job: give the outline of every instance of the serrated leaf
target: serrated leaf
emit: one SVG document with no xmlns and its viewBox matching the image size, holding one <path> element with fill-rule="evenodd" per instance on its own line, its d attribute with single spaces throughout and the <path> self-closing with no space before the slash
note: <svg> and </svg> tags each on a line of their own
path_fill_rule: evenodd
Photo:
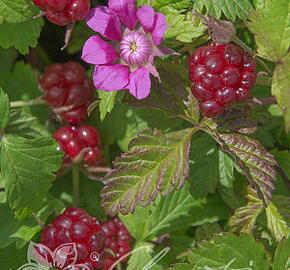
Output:
<svg viewBox="0 0 290 270">
<path fill-rule="evenodd" d="M 264 201 L 268 203 L 272 196 L 272 192 L 274 189 L 274 183 L 276 180 L 276 173 L 273 167 L 278 165 L 274 157 L 274 156 L 267 152 L 265 148 L 257 141 L 240 134 L 228 133 L 226 134 L 218 134 L 222 141 L 221 144 L 227 148 L 226 151 L 229 151 L 231 155 L 235 156 L 239 165 L 243 167 L 246 166 L 245 170 L 247 170 L 246 174 L 251 182 L 250 184 L 254 184 L 260 197 L 261 195 Z"/>
<path fill-rule="evenodd" d="M 0 132 L 6 127 L 9 121 L 10 111 L 10 106 L 9 99 L 6 93 L 0 88 L 0 109 L 1 107 L 0 114 Z"/>
<path fill-rule="evenodd" d="M 289 196 L 279 195 L 275 195 L 272 202 L 276 207 L 278 211 L 286 222 L 289 229 L 290 225 L 290 198 Z"/>
<path fill-rule="evenodd" d="M 213 193 L 215 192 L 219 175 L 218 160 L 219 162 L 218 149 L 216 143 L 211 137 L 204 135 L 202 137 L 194 138 L 192 140 L 190 154 L 190 171 L 189 180 L 191 184 L 190 191 L 194 198 L 200 198 L 204 197 L 209 193 Z"/>
<path fill-rule="evenodd" d="M 244 269 L 267 270 L 269 269 L 267 254 L 262 244 L 255 241 L 256 240 L 249 235 L 243 234 L 239 237 L 229 233 L 227 234 L 215 236 L 210 242 L 199 243 L 198 248 L 192 249 L 188 252 L 188 257 L 189 263 L 202 269 L 210 268 L 215 269 Z"/>
<path fill-rule="evenodd" d="M 289 132 L 290 130 L 290 90 L 289 92 L 290 86 L 290 52 L 288 55 L 281 59 L 281 61 L 277 63 L 272 80 L 272 86 L 271 91 L 273 96 L 275 96 L 278 103 L 283 110 L 285 121 L 286 131 Z M 289 17 L 290 19 L 290 14 Z"/>
<path fill-rule="evenodd" d="M 197 270 L 198 268 L 188 264 L 182 263 L 177 263 L 179 264 L 175 264 L 171 266 L 168 270 Z"/>
<path fill-rule="evenodd" d="M 152 6 L 155 10 L 165 14 L 180 13 L 186 9 L 190 7 L 191 1 L 189 0 L 155 0 L 152 2 Z"/>
<path fill-rule="evenodd" d="M 249 201 L 246 205 L 239 208 L 235 210 L 233 216 L 232 215 L 228 222 L 231 231 L 235 232 L 239 232 L 252 234 L 254 229 L 255 224 L 257 217 L 261 214 L 264 209 L 264 207 L 263 203 L 258 197 L 257 193 L 254 189 L 249 187 L 248 190 L 247 197 Z"/>
<path fill-rule="evenodd" d="M 266 209 L 267 225 L 268 228 L 272 235 L 275 237 L 277 241 L 279 241 L 284 237 L 288 237 L 290 231 L 288 227 L 286 222 L 282 216 L 279 212 L 276 206 L 271 202 L 270 202 Z"/>
<path fill-rule="evenodd" d="M 114 106 L 115 102 L 115 98 L 118 92 L 117 91 L 113 91 L 107 92 L 106 91 L 98 90 L 98 95 L 101 100 L 99 104 L 100 116 L 101 121 L 105 120 L 106 114 L 111 112 Z"/>
<path fill-rule="evenodd" d="M 12 0 L 14 1 L 8 0 L 0 0 L 0 24 L 4 22 L 2 21 L 4 20 L 10 23 L 21 23 L 28 20 L 32 18 L 32 17 L 38 9 L 32 4 L 32 1 L 20 0 Z"/>
<path fill-rule="evenodd" d="M 257 10 L 251 13 L 249 17 L 250 23 L 249 21 L 247 25 L 251 32 L 254 33 L 256 42 L 258 46 L 258 55 L 268 60 L 273 62 L 277 62 L 287 54 L 290 44 L 290 4 L 288 0 L 273 0 L 262 10 Z"/>
<path fill-rule="evenodd" d="M 237 17 L 238 17 L 244 21 L 247 17 L 248 13 L 252 7 L 251 1 L 247 0 L 218 0 L 220 1 L 212 0 L 197 0 L 194 2 L 194 6 L 200 13 L 204 7 L 206 8 L 208 13 L 213 16 L 219 19 L 222 15 L 223 14 L 229 19 L 232 21 L 235 21 Z"/>
<path fill-rule="evenodd" d="M 188 159 L 190 143 L 190 138 L 196 129 L 188 129 L 165 134 L 160 131 L 144 131 L 138 134 L 138 138 L 132 141 L 129 146 L 129 152 L 122 155 L 113 162 L 114 169 L 104 177 L 103 181 L 105 185 L 101 193 L 102 199 L 101 203 L 107 213 L 113 216 L 120 212 L 123 214 L 133 213 L 137 205 L 147 206 L 155 199 L 158 193 L 164 196 L 171 192 L 175 189 L 179 189 L 183 186 L 188 174 Z"/>
<path fill-rule="evenodd" d="M 182 189 L 173 193 L 169 194 L 166 198 L 162 199 L 159 203 L 154 203 L 151 208 L 152 213 L 148 219 L 145 226 L 147 234 L 144 240 L 148 240 L 156 236 L 160 236 L 165 233 L 170 233 L 170 232 L 179 230 L 179 226 L 175 221 L 181 220 L 191 215 L 190 209 L 191 210 L 198 205 L 199 205 L 200 201 L 196 200 L 190 195 L 189 190 L 189 184 L 186 184 Z M 182 227 L 192 224 L 185 221 Z"/>
<path fill-rule="evenodd" d="M 193 42 L 193 38 L 194 39 L 202 35 L 206 27 L 204 25 L 200 25 L 196 26 L 193 22 L 193 21 L 186 20 L 186 16 L 182 14 L 170 14 L 166 16 L 167 22 L 168 27 L 164 37 L 167 38 L 174 38 L 174 37 L 178 40 L 182 42 Z"/>
<path fill-rule="evenodd" d="M 4 23 L 0 24 L 0 46 L 6 49 L 11 47 L 15 47 L 21 54 L 27 54 L 29 51 L 29 47 L 35 47 L 38 43 L 38 38 L 39 38 L 43 23 L 44 22 L 42 18 L 32 20 L 18 24 Z"/>
<path fill-rule="evenodd" d="M 52 172 L 55 172 L 59 169 L 62 162 L 62 155 L 61 151 L 56 151 L 57 143 L 52 139 L 46 137 L 31 140 L 27 140 L 23 138 L 10 135 L 7 135 L 3 140 L 1 152 L 1 172 L 2 176 L 5 180 L 5 188 L 7 193 L 7 197 L 11 208 L 15 210 L 17 215 L 28 211 L 36 211 L 41 207 L 43 200 L 51 186 L 55 176 Z"/>
<path fill-rule="evenodd" d="M 278 270 L 283 269 L 287 270 L 290 269 L 290 257 L 289 253 L 290 247 L 290 238 L 285 239 L 285 237 L 279 244 L 275 252 L 274 261 L 273 270 Z"/>
</svg>

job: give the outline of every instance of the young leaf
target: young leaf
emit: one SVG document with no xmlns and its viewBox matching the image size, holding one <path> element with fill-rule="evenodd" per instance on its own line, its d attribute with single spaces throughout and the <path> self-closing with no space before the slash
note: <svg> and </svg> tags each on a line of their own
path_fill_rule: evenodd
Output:
<svg viewBox="0 0 290 270">
<path fill-rule="evenodd" d="M 248 190 L 247 197 L 249 201 L 246 205 L 239 208 L 235 210 L 234 214 L 231 217 L 228 222 L 231 231 L 235 232 L 239 232 L 252 234 L 255 224 L 257 217 L 261 214 L 264 209 L 264 205 L 261 199 L 258 198 L 257 193 L 254 189 L 249 187 Z"/>
<path fill-rule="evenodd" d="M 151 208 L 152 213 L 149 218 L 147 218 L 146 226 L 148 233 L 145 240 L 149 240 L 155 236 L 160 236 L 165 233 L 179 230 L 179 226 L 174 222 L 188 216 L 192 213 L 189 211 L 199 204 L 199 201 L 194 199 L 189 192 L 189 184 L 186 184 L 182 189 L 173 193 L 169 194 L 166 198 L 162 199 L 159 203 L 154 203 Z M 188 227 L 191 223 L 187 224 L 186 219 L 182 227 L 188 225 Z"/>
<path fill-rule="evenodd" d="M 290 231 L 288 227 L 286 222 L 279 212 L 277 208 L 273 203 L 274 202 L 270 202 L 266 209 L 267 222 L 267 226 L 272 235 L 276 238 L 277 241 L 282 241 L 280 240 L 284 237 L 286 237 L 289 235 Z"/>
<path fill-rule="evenodd" d="M 43 18 L 38 18 L 40 19 L 35 19 L 18 24 L 4 23 L 0 24 L 0 45 L 4 48 L 14 47 L 22 54 L 27 54 L 29 51 L 29 47 L 36 47 L 41 30 L 44 23 Z"/>
<path fill-rule="evenodd" d="M 236 158 L 238 163 L 242 168 L 246 170 L 246 175 L 248 179 L 251 183 L 249 184 L 254 184 L 257 189 L 258 195 L 262 197 L 265 202 L 268 203 L 272 196 L 272 192 L 274 189 L 274 182 L 276 179 L 276 173 L 273 167 L 278 165 L 273 156 L 269 153 L 266 150 L 259 142 L 250 138 L 240 134 L 228 133 L 226 134 L 219 134 L 220 143 L 225 149 L 227 151 Z"/>
<path fill-rule="evenodd" d="M 272 88 L 271 90 L 273 95 L 275 96 L 278 103 L 283 110 L 284 115 L 285 119 L 286 131 L 290 133 L 290 90 L 289 92 L 290 86 L 290 53 L 288 53 L 288 55 L 282 58 L 280 62 L 277 63 L 274 74 L 272 80 Z"/>
<path fill-rule="evenodd" d="M 192 139 L 190 155 L 190 172 L 189 179 L 191 184 L 190 191 L 194 198 L 200 198 L 204 197 L 209 193 L 213 193 L 215 192 L 219 175 L 218 160 L 219 162 L 218 149 L 216 143 L 211 137 L 204 135 L 202 137 L 194 138 Z"/>
<path fill-rule="evenodd" d="M 230 18 L 231 21 L 235 21 L 237 17 L 238 17 L 244 21 L 247 17 L 248 13 L 252 7 L 251 1 L 247 0 L 218 0 L 220 1 L 212 0 L 196 0 L 194 3 L 194 7 L 201 13 L 204 7 L 206 8 L 208 13 L 213 16 L 219 19 L 223 13 L 229 20 Z"/>
<path fill-rule="evenodd" d="M 28 210 L 32 211 L 36 211 L 42 206 L 43 200 L 51 186 L 52 182 L 55 178 L 54 172 L 58 170 L 62 162 L 61 158 L 62 154 L 61 151 L 56 151 L 57 143 L 52 139 L 46 137 L 31 140 L 27 140 L 23 138 L 7 135 L 3 140 L 1 152 L 1 172 L 2 176 L 5 180 L 5 188 L 7 193 L 7 197 L 11 208 L 15 210 L 18 215 Z"/>
<path fill-rule="evenodd" d="M 258 46 L 258 55 L 270 61 L 275 62 L 279 61 L 287 54 L 290 44 L 289 31 L 290 27 L 289 12 L 289 0 L 272 0 L 262 11 L 258 10 L 251 13 L 249 17 L 250 21 L 247 25 L 251 32 L 255 35 L 255 39 Z"/>
<path fill-rule="evenodd" d="M 152 6 L 155 10 L 165 14 L 181 13 L 181 12 L 190 7 L 190 0 L 169 0 L 163 1 L 165 0 L 156 0 L 152 1 Z M 150 5 L 150 0 L 148 4 Z"/>
<path fill-rule="evenodd" d="M 99 104 L 100 116 L 101 121 L 105 120 L 106 114 L 111 112 L 114 106 L 115 102 L 115 98 L 118 92 L 116 91 L 107 92 L 100 90 L 98 91 L 98 95 L 101 100 Z"/>
<path fill-rule="evenodd" d="M 31 3 L 27 3 L 29 2 L 25 0 L 12 0 L 14 1 L 8 0 L 0 0 L 0 24 L 4 22 L 2 21 L 5 20 L 10 23 L 20 23 L 28 20 L 32 18 L 32 17 L 38 9 L 32 4 L 32 1 L 28 1 Z"/>
<path fill-rule="evenodd" d="M 6 127 L 9 121 L 10 111 L 10 106 L 9 99 L 6 93 L 0 88 L 0 109 L 1 107 L 0 114 L 0 132 Z"/>
<path fill-rule="evenodd" d="M 240 269 L 238 268 L 244 269 L 267 270 L 269 269 L 269 265 L 266 251 L 261 243 L 257 243 L 250 235 L 243 234 L 239 237 L 229 233 L 230 234 L 219 235 L 215 236 L 210 242 L 203 242 L 198 245 L 198 248 L 191 249 L 188 253 L 188 259 L 191 264 L 198 267 L 197 269 Z"/>
<path fill-rule="evenodd" d="M 284 269 L 286 270 L 290 268 L 290 260 L 289 256 L 290 244 L 290 238 L 285 239 L 285 237 L 279 244 L 279 245 L 275 252 L 274 261 L 273 270 L 277 270 Z"/>
<path fill-rule="evenodd" d="M 114 169 L 104 177 L 103 181 L 105 185 L 101 193 L 102 199 L 101 203 L 107 213 L 113 216 L 120 212 L 123 214 L 133 213 L 137 205 L 147 206 L 155 199 L 158 193 L 164 196 L 171 192 L 175 189 L 179 189 L 183 186 L 187 176 L 189 167 L 188 160 L 191 136 L 197 130 L 191 128 L 165 134 L 160 131 L 144 131 L 138 134 L 138 138 L 132 141 L 129 146 L 129 152 L 122 155 L 113 162 Z"/>
</svg>

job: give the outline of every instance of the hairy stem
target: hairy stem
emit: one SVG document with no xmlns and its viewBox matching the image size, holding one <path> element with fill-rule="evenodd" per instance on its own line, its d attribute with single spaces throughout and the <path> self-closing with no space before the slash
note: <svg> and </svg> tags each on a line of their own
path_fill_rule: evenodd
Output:
<svg viewBox="0 0 290 270">
<path fill-rule="evenodd" d="M 79 187 L 80 173 L 80 169 L 79 164 L 73 164 L 72 169 L 72 173 L 73 191 L 73 205 L 74 207 L 78 207 L 79 205 Z"/>
<path fill-rule="evenodd" d="M 287 176 L 285 172 L 284 172 L 282 168 L 277 166 L 278 167 L 275 167 L 276 170 L 282 179 L 289 190 L 290 190 L 290 181 Z"/>
<path fill-rule="evenodd" d="M 11 108 L 21 107 L 30 106 L 34 106 L 46 104 L 46 101 L 41 99 L 33 99 L 35 100 L 31 100 L 15 101 L 11 102 L 10 105 Z"/>
<path fill-rule="evenodd" d="M 258 99 L 254 97 L 247 103 L 251 103 L 254 104 L 258 106 L 266 106 L 274 104 L 277 104 L 277 101 L 275 97 L 262 98 Z"/>
<path fill-rule="evenodd" d="M 268 66 L 267 66 L 265 62 L 258 57 L 256 55 L 254 51 L 241 40 L 236 36 L 235 35 L 232 39 L 233 43 L 234 42 L 241 47 L 256 59 L 265 69 L 268 74 L 268 75 L 272 77 L 272 72 Z"/>
<path fill-rule="evenodd" d="M 41 220 L 36 214 L 37 213 L 32 213 L 32 214 L 36 220 L 38 224 L 39 224 L 41 228 L 44 228 L 45 227 L 43 222 Z"/>
</svg>

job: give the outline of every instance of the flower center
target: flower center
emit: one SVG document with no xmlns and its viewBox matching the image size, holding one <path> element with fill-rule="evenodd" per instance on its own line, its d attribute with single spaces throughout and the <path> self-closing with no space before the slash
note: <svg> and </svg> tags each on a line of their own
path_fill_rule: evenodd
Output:
<svg viewBox="0 0 290 270">
<path fill-rule="evenodd" d="M 149 61 L 149 57 L 151 50 L 151 44 L 148 38 L 144 34 L 137 32 L 133 32 L 128 34 L 124 37 L 123 38 L 120 44 L 120 50 L 121 58 L 128 64 L 134 66 L 139 66 L 144 64 Z"/>
</svg>

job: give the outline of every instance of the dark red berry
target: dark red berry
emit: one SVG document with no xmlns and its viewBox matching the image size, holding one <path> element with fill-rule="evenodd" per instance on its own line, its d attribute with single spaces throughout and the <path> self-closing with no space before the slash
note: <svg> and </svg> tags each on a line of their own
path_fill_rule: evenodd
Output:
<svg viewBox="0 0 290 270">
<path fill-rule="evenodd" d="M 94 98 L 94 92 L 95 90 L 92 81 L 85 76 L 85 70 L 79 63 L 73 62 L 68 62 L 64 64 L 56 63 L 49 66 L 43 76 L 40 82 L 40 86 L 45 92 L 45 100 L 53 107 L 65 107 L 64 110 L 57 110 L 62 112 L 58 115 L 65 121 L 73 125 L 79 123 L 88 117 L 87 109 Z"/>
<path fill-rule="evenodd" d="M 78 21 L 84 19 L 87 15 L 90 9 L 90 2 L 87 0 L 72 0 L 69 4 L 67 8 L 67 13 L 70 18 L 76 21 Z"/>
<path fill-rule="evenodd" d="M 43 10 L 46 10 L 47 6 L 47 4 L 46 0 L 33 0 L 33 3 L 38 7 Z"/>
<path fill-rule="evenodd" d="M 50 21 L 58 25 L 63 26 L 64 26 L 70 23 L 71 21 L 71 19 L 65 15 L 66 14 L 62 11 L 58 12 L 54 12 L 48 9 L 46 12 L 46 18 Z"/>
<path fill-rule="evenodd" d="M 221 104 L 214 100 L 209 100 L 207 101 L 202 101 L 200 104 L 200 110 L 204 116 L 211 118 L 212 118 L 216 117 L 224 112 L 224 106 L 221 105 Z"/>
<path fill-rule="evenodd" d="M 58 12 L 64 10 L 64 9 L 68 3 L 70 1 L 68 0 L 46 0 L 46 5 L 47 9 L 48 9 L 54 12 Z"/>
<path fill-rule="evenodd" d="M 91 255 L 97 252 L 101 254 L 105 244 L 106 236 L 97 223 L 96 225 L 95 219 L 82 209 L 76 208 L 71 209 L 68 209 L 61 215 L 54 219 L 52 223 L 43 229 L 41 235 L 41 244 L 49 248 L 53 252 L 60 246 L 64 244 L 75 244 L 76 250 L 76 259 L 75 264 L 82 264 L 84 263 L 90 268 L 88 269 L 93 270 L 98 263 L 104 263 L 92 260 Z M 47 258 L 49 257 L 41 246 L 37 246 L 35 252 L 38 257 Z M 67 258 L 67 256 L 73 256 L 70 254 L 62 254 L 62 250 L 58 250 L 55 255 L 63 258 Z M 91 220 L 90 224 L 84 223 L 81 219 L 87 216 L 87 221 Z M 69 260 L 74 261 L 74 257 L 69 257 Z M 94 245 L 90 244 L 92 239 L 94 240 Z M 66 263 L 62 268 L 57 269 L 64 269 L 67 265 Z M 101 237 L 96 237 L 97 235 Z"/>
<path fill-rule="evenodd" d="M 91 126 L 86 125 L 82 125 L 77 128 L 76 131 L 77 136 L 87 145 L 85 146 L 99 146 L 100 144 L 100 137 L 99 133 L 97 129 Z"/>
<path fill-rule="evenodd" d="M 193 94 L 200 102 L 200 109 L 203 115 L 209 117 L 216 117 L 223 113 L 226 107 L 232 105 L 236 102 L 243 102 L 251 96 L 249 90 L 254 86 L 256 78 L 255 72 L 256 68 L 256 64 L 253 58 L 236 46 L 232 44 L 227 44 L 225 45 L 212 42 L 210 45 L 197 48 L 195 52 L 189 57 L 189 77 L 192 83 L 191 89 Z"/>
</svg>

